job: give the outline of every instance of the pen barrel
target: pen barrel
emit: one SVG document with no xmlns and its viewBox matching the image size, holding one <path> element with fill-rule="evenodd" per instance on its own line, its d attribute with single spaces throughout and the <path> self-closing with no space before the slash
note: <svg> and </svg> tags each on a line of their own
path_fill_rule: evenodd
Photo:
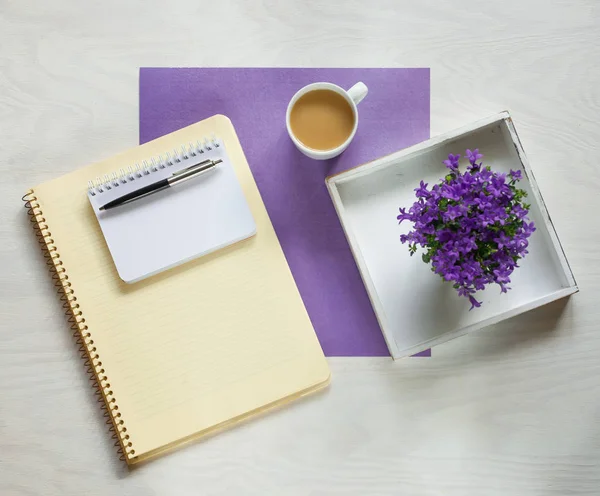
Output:
<svg viewBox="0 0 600 496">
<path fill-rule="evenodd" d="M 108 203 L 101 208 L 101 210 L 108 210 L 124 204 L 126 204 L 150 195 L 158 192 L 170 187 L 169 182 L 165 179 L 136 190 Z"/>
</svg>

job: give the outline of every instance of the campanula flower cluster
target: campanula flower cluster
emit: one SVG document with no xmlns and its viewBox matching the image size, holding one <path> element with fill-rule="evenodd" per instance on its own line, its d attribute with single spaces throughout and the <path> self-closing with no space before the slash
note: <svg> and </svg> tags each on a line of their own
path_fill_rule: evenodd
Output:
<svg viewBox="0 0 600 496">
<path fill-rule="evenodd" d="M 516 185 L 523 178 L 520 170 L 504 174 L 495 172 L 488 166 L 484 167 L 481 161 L 483 155 L 476 150 L 465 150 L 469 163 L 464 174 L 459 171 L 460 155 L 450 154 L 444 162 L 449 171 L 447 176 L 429 189 L 427 184 L 422 181 L 415 191 L 417 200 L 408 210 L 400 208 L 399 222 L 408 221 L 412 223 L 412 231 L 399 237 L 402 243 L 408 243 L 410 254 L 416 253 L 418 247 L 424 248 L 422 258 L 425 263 L 430 263 L 434 272 L 453 284 L 459 295 L 468 298 L 472 308 L 481 306 L 481 302 L 474 297 L 475 293 L 490 284 L 497 284 L 503 293 L 510 289 L 511 275 L 521 259 L 528 253 L 528 239 L 535 230 L 534 223 L 527 218 L 530 207 L 524 200 L 528 194 Z"/>
</svg>

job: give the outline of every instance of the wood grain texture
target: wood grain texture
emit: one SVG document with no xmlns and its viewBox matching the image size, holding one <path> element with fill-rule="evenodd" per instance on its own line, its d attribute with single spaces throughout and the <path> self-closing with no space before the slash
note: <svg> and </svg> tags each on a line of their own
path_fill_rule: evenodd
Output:
<svg viewBox="0 0 600 496">
<path fill-rule="evenodd" d="M 432 2 L 373 0 L 206 2 L 198 0 L 77 2 L 73 0 L 4 0 L 0 5 L 0 123 L 2 158 L 0 162 L 0 495 L 100 495 L 253 494 L 596 495 L 600 484 L 600 337 L 598 331 L 600 281 L 599 170 L 595 156 L 600 147 L 600 4 L 595 0 L 556 1 L 530 0 Z M 29 187 L 137 144 L 138 67 L 151 66 L 428 66 L 432 68 L 432 135 L 504 109 L 510 109 L 581 290 L 575 297 L 436 348 L 432 359 L 330 359 L 334 383 L 326 393 L 128 472 L 117 461 L 23 208 L 19 198 Z"/>
</svg>

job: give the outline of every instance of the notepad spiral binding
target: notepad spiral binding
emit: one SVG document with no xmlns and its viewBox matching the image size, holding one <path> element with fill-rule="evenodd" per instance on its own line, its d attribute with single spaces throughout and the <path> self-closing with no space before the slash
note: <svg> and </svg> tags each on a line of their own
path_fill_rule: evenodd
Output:
<svg viewBox="0 0 600 496">
<path fill-rule="evenodd" d="M 196 143 L 182 144 L 180 150 L 175 148 L 172 152 L 167 152 L 132 165 L 101 177 L 88 181 L 88 191 L 91 196 L 95 196 L 124 184 L 130 183 L 160 170 L 198 159 L 212 150 L 221 146 L 220 142 L 214 134 L 210 137 L 205 137 L 196 141 Z"/>
<path fill-rule="evenodd" d="M 88 374 L 104 411 L 104 416 L 111 432 L 122 461 L 135 457 L 135 450 L 118 405 L 99 355 L 94 344 L 93 336 L 88 327 L 74 289 L 70 281 L 49 227 L 33 190 L 29 190 L 22 198 L 33 226 L 35 233 L 42 248 L 45 258 L 61 300 L 77 343 Z"/>
</svg>

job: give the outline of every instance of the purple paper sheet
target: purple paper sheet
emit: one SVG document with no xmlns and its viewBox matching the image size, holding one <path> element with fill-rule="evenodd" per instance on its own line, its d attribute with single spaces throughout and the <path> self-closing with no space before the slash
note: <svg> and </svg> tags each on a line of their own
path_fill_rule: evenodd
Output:
<svg viewBox="0 0 600 496">
<path fill-rule="evenodd" d="M 362 68 L 310 69 L 266 68 L 140 68 L 140 142 L 144 143 L 215 114 L 224 114 L 232 120 L 290 267 L 325 354 L 329 356 L 388 356 L 388 351 L 359 273 L 324 182 L 326 177 L 429 138 L 430 94 L 430 69 L 366 69 Z M 347 89 L 360 80 L 369 87 L 369 94 L 359 106 L 359 126 L 354 141 L 341 156 L 326 162 L 316 162 L 301 155 L 288 138 L 285 125 L 287 103 L 300 87 L 316 81 L 332 82 Z M 421 355 L 429 356 L 429 350 Z"/>
</svg>

